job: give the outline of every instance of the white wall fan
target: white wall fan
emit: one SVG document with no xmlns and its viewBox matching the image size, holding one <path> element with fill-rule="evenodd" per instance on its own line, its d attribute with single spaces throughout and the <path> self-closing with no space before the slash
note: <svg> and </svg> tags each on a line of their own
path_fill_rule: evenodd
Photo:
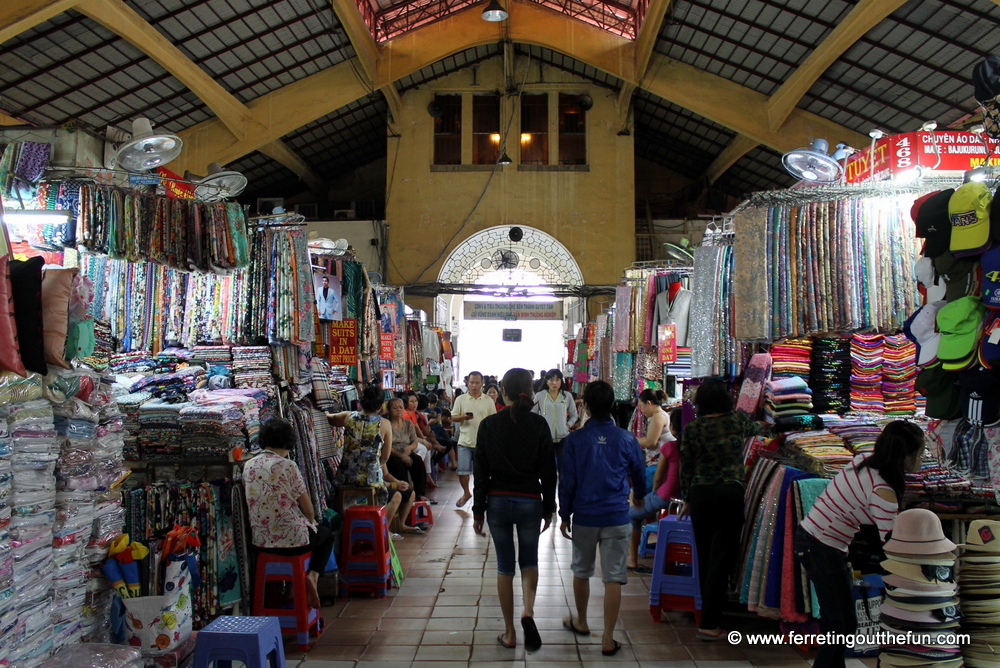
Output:
<svg viewBox="0 0 1000 668">
<path fill-rule="evenodd" d="M 185 170 L 184 179 L 195 183 L 195 198 L 207 202 L 214 202 L 238 196 L 246 187 L 248 182 L 246 177 L 240 172 L 225 169 L 219 162 L 213 162 L 208 165 L 208 175 L 203 177 Z"/>
<path fill-rule="evenodd" d="M 183 147 L 183 142 L 178 136 L 165 132 L 154 132 L 150 121 L 145 118 L 136 118 L 132 124 L 132 135 L 128 134 L 111 127 L 106 130 L 105 164 L 108 169 L 120 169 L 135 173 L 139 173 L 162 166 L 178 157 Z"/>
</svg>

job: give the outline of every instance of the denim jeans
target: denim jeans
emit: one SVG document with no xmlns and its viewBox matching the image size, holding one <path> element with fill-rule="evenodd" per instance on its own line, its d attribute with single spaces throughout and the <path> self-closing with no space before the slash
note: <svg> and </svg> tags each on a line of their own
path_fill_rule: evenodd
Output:
<svg viewBox="0 0 1000 668">
<path fill-rule="evenodd" d="M 517 562 L 522 571 L 527 568 L 538 568 L 538 545 L 543 513 L 541 500 L 514 499 L 498 495 L 491 495 L 488 500 L 486 517 L 497 555 L 497 570 L 499 574 L 515 575 L 515 552 L 514 531 L 516 527 L 518 549 Z"/>
<path fill-rule="evenodd" d="M 848 561 L 847 553 L 824 544 L 800 527 L 796 529 L 794 550 L 815 588 L 820 610 L 820 628 L 823 633 L 854 634 L 858 628 L 853 592 L 853 571 Z M 813 668 L 842 668 L 846 665 L 844 656 L 846 645 L 820 645 Z"/>
</svg>

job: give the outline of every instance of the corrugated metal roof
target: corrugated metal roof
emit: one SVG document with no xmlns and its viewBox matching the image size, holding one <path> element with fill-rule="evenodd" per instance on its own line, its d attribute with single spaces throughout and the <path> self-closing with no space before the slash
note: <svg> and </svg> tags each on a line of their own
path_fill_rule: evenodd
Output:
<svg viewBox="0 0 1000 668">
<path fill-rule="evenodd" d="M 502 51 L 499 43 L 493 43 L 470 48 L 447 57 L 415 73 L 397 81 L 396 86 L 401 93 L 415 88 L 469 66 L 499 55 Z"/>
<path fill-rule="evenodd" d="M 228 165 L 229 169 L 241 172 L 248 179 L 248 186 L 246 191 L 240 199 L 245 202 L 257 197 L 286 197 L 303 191 L 308 188 L 294 172 L 264 154 L 255 151 Z"/>
<path fill-rule="evenodd" d="M 387 131 L 387 103 L 381 93 L 374 93 L 349 104 L 285 136 L 283 140 L 321 176 L 327 179 L 334 178 L 386 155 Z"/>
<path fill-rule="evenodd" d="M 717 181 L 716 186 L 740 198 L 752 192 L 790 187 L 798 181 L 783 168 L 781 161 L 781 154 L 767 147 L 759 146 L 750 151 L 739 160 Z"/>
</svg>

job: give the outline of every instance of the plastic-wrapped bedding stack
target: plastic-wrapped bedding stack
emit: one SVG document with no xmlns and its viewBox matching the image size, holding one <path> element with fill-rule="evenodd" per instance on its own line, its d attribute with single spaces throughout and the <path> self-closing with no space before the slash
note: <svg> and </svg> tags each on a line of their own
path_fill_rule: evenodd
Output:
<svg viewBox="0 0 1000 668">
<path fill-rule="evenodd" d="M 850 410 L 850 387 L 851 373 L 850 340 L 841 338 L 816 338 L 813 343 L 811 372 L 809 385 L 814 391 L 813 400 L 814 410 L 818 413 L 844 413 Z"/>
<path fill-rule="evenodd" d="M 886 336 L 884 340 L 882 391 L 884 399 L 885 413 L 895 415 L 913 414 L 916 410 L 915 393 L 915 381 L 917 372 L 916 359 L 916 345 L 903 334 L 892 336 Z"/>
<path fill-rule="evenodd" d="M 9 648 L 14 638 L 17 621 L 17 614 L 14 597 L 15 591 L 13 586 L 14 562 L 10 534 L 11 513 L 10 500 L 12 494 L 11 441 L 7 423 L 8 406 L 0 405 L 0 662 L 6 662 Z"/>
<path fill-rule="evenodd" d="M 138 436 L 139 453 L 142 459 L 150 459 L 179 456 L 182 451 L 182 428 L 180 412 L 183 408 L 193 405 L 189 402 L 172 402 L 161 399 L 154 399 L 139 406 L 139 420 L 140 430 Z"/>
<path fill-rule="evenodd" d="M 79 541 L 81 534 L 84 547 L 84 564 L 87 569 L 86 594 L 81 617 L 83 638 L 84 642 L 110 642 L 109 617 L 114 594 L 100 567 L 107 556 L 109 542 L 122 533 L 125 521 L 120 492 L 114 484 L 126 474 L 122 460 L 123 430 L 122 414 L 116 401 L 108 389 L 110 385 L 102 383 L 101 390 L 91 398 L 99 419 L 97 448 L 95 452 L 104 463 L 98 475 L 98 489 L 91 493 L 93 505 L 78 502 L 80 492 L 61 491 L 67 508 L 71 499 L 78 515 L 66 519 L 65 535 Z M 57 531 L 57 540 L 61 534 Z"/>
<path fill-rule="evenodd" d="M 854 334 L 851 341 L 851 358 L 852 362 L 851 385 L 851 409 L 857 411 L 867 411 L 882 412 L 885 406 L 882 391 L 882 360 L 884 348 L 884 340 L 881 334 L 872 335 Z"/>
<path fill-rule="evenodd" d="M 51 622 L 51 602 L 48 596 L 53 577 L 53 530 L 56 513 L 56 489 L 55 468 L 59 452 L 59 442 L 51 403 L 45 398 L 9 406 L 8 428 L 11 435 L 13 482 L 11 501 L 12 515 L 10 529 L 11 544 L 14 557 L 13 581 L 18 618 L 15 640 L 7 647 L 7 657 L 11 664 L 31 668 L 42 665 L 53 648 L 53 630 Z"/>
</svg>

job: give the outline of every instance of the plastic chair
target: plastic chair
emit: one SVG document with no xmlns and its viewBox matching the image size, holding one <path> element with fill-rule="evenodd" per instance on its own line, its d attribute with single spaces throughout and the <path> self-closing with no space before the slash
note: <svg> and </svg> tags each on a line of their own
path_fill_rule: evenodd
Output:
<svg viewBox="0 0 1000 668">
<path fill-rule="evenodd" d="M 310 554 L 291 556 L 276 555 L 258 551 L 252 610 L 253 617 L 269 616 L 278 618 L 280 632 L 296 633 L 298 650 L 305 651 L 309 649 L 310 635 L 318 637 L 321 630 L 321 619 L 316 609 L 308 606 L 306 602 L 306 573 L 310 559 Z M 293 608 L 279 608 L 266 606 L 265 591 L 267 582 L 292 582 L 293 600 Z"/>
<path fill-rule="evenodd" d="M 679 520 L 676 515 L 670 515 L 659 520 L 652 578 L 650 586 L 650 612 L 655 622 L 661 621 L 662 610 L 686 610 L 695 612 L 695 621 L 700 623 L 701 597 L 697 553 L 692 525 L 689 519 Z"/>
<path fill-rule="evenodd" d="M 433 527 L 434 523 L 433 516 L 430 505 L 427 501 L 414 501 L 410 512 L 408 524 L 412 526 L 422 526 Z"/>
<path fill-rule="evenodd" d="M 377 498 L 375 489 L 370 487 L 341 487 L 338 492 L 336 510 L 342 514 L 345 512 L 346 508 L 356 505 L 375 505 Z"/>
<path fill-rule="evenodd" d="M 233 661 L 240 661 L 248 668 L 285 668 L 286 664 L 279 621 L 276 617 L 250 617 L 220 616 L 197 634 L 196 645 L 193 668 L 209 668 L 214 664 L 216 668 L 231 668 Z"/>
</svg>

